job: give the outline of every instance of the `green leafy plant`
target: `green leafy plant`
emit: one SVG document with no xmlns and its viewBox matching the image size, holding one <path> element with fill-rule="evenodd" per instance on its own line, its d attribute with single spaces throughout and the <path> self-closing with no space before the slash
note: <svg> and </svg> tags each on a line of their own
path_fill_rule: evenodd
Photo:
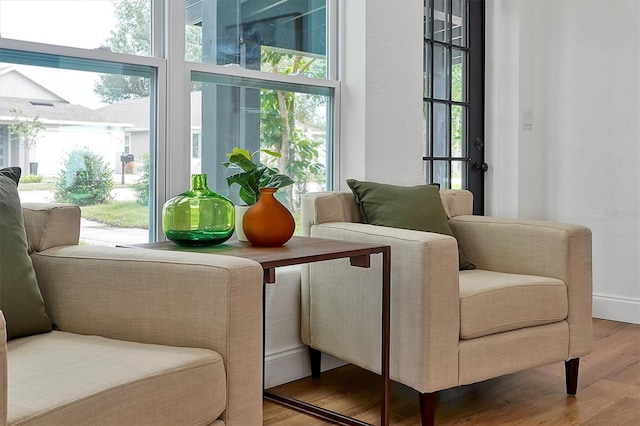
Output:
<svg viewBox="0 0 640 426">
<path fill-rule="evenodd" d="M 247 205 L 252 205 L 256 203 L 260 197 L 260 188 L 265 187 L 280 188 L 285 187 L 294 183 L 293 179 L 286 175 L 280 173 L 277 169 L 269 167 L 259 162 L 254 162 L 253 157 L 261 152 L 277 158 L 281 156 L 278 152 L 262 149 L 251 154 L 248 150 L 238 148 L 234 148 L 232 152 L 226 154 L 229 158 L 229 162 L 224 162 L 223 165 L 228 168 L 232 166 L 238 167 L 243 171 L 227 177 L 227 182 L 230 188 L 234 184 L 240 185 L 239 196 Z"/>
<path fill-rule="evenodd" d="M 23 175 L 20 180 L 21 185 L 22 184 L 33 183 L 39 183 L 43 181 L 43 177 L 38 175 L 28 174 L 27 175 Z"/>
<path fill-rule="evenodd" d="M 143 162 L 142 171 L 139 180 L 135 183 L 133 188 L 137 198 L 136 202 L 140 205 L 145 206 L 149 206 L 150 180 L 150 158 L 148 153 L 144 153 L 142 156 Z"/>
<path fill-rule="evenodd" d="M 45 128 L 44 123 L 40 120 L 38 115 L 32 118 L 26 117 L 26 114 L 20 109 L 13 108 L 9 111 L 14 114 L 14 118 L 15 122 L 9 125 L 8 128 L 11 135 L 16 137 L 22 143 L 26 150 L 26 157 L 25 162 L 28 166 L 30 162 L 29 160 L 32 149 L 36 147 L 39 132 Z"/>
<path fill-rule="evenodd" d="M 86 149 L 75 149 L 69 153 L 68 157 L 64 162 L 64 168 L 60 170 L 54 194 L 54 201 L 59 202 L 72 203 L 83 206 L 104 203 L 111 199 L 111 191 L 113 187 L 112 173 L 108 165 L 101 156 L 85 148 Z"/>
</svg>

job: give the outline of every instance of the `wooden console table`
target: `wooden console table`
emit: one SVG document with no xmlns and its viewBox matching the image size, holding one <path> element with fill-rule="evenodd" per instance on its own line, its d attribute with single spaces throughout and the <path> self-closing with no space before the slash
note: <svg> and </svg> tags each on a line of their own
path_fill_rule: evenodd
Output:
<svg viewBox="0 0 640 426">
<path fill-rule="evenodd" d="M 207 247 L 183 247 L 170 242 L 161 242 L 129 245 L 125 247 L 178 251 L 188 251 L 240 257 L 256 261 L 262 265 L 264 273 L 263 283 L 275 283 L 275 268 L 285 266 L 296 265 L 343 258 L 349 258 L 352 266 L 369 268 L 371 254 L 382 254 L 382 303 L 381 310 L 382 324 L 381 407 L 380 411 L 381 425 L 389 425 L 389 397 L 390 385 L 389 372 L 390 328 L 390 246 L 308 237 L 294 237 L 281 247 L 255 247 L 249 244 L 232 239 L 220 245 Z M 265 391 L 264 398 L 314 416 L 339 424 L 352 425 L 366 425 L 366 423 L 302 401 Z M 264 309 L 264 293 L 263 295 L 263 311 Z"/>
</svg>

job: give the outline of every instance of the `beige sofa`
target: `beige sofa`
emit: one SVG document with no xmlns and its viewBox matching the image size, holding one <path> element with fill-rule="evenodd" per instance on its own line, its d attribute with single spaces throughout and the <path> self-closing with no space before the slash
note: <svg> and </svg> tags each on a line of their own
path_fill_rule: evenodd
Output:
<svg viewBox="0 0 640 426">
<path fill-rule="evenodd" d="M 107 247 L 78 246 L 80 211 L 75 205 L 23 205 L 23 213 L 31 255 L 39 284 L 54 331 L 6 341 L 4 317 L 0 318 L 0 425 L 262 425 L 262 269 L 258 263 L 234 257 Z"/>
<path fill-rule="evenodd" d="M 455 238 L 444 235 L 361 223 L 360 211 L 351 193 L 327 192 L 306 195 L 303 199 L 302 218 L 304 235 L 391 245 L 391 339 L 390 378 L 419 391 L 423 424 L 433 424 L 435 392 L 551 363 L 566 361 L 568 394 L 576 394 L 578 358 L 590 352 L 592 337 L 591 230 L 582 226 L 544 221 L 508 219 L 472 215 L 473 195 L 467 191 L 442 190 L 441 197 Z M 313 349 L 327 353 L 375 372 L 380 373 L 380 259 L 372 259 L 372 269 L 352 268 L 347 262 L 317 263 L 304 268 L 302 292 L 302 340 Z M 456 239 L 466 256 L 478 269 L 459 271 Z"/>
</svg>

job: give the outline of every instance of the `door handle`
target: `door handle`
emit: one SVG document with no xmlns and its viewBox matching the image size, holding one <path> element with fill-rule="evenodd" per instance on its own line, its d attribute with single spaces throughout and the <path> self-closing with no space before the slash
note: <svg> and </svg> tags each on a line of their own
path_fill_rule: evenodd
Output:
<svg viewBox="0 0 640 426">
<path fill-rule="evenodd" d="M 476 170 L 482 172 L 487 172 L 489 168 L 488 164 L 484 162 L 482 163 L 475 162 L 472 167 Z"/>
</svg>

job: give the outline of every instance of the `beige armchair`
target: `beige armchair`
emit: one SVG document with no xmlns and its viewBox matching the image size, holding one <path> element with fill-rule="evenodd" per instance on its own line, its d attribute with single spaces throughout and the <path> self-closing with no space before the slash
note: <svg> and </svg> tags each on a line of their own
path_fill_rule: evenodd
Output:
<svg viewBox="0 0 640 426">
<path fill-rule="evenodd" d="M 360 211 L 351 193 L 329 192 L 306 195 L 303 200 L 302 218 L 305 235 L 318 237 L 387 244 L 391 246 L 391 336 L 390 379 L 419 391 L 423 425 L 434 424 L 435 393 L 440 390 L 476 382 L 551 363 L 566 361 L 567 394 L 576 394 L 579 357 L 591 351 L 592 325 L 591 231 L 586 227 L 545 221 L 504 219 L 472 215 L 472 195 L 469 191 L 441 190 L 441 198 L 456 238 L 444 235 L 360 223 Z M 302 307 L 302 339 L 312 350 L 312 363 L 319 362 L 318 351 L 327 353 L 379 374 L 381 330 L 380 317 L 380 262 L 372 258 L 372 269 L 366 270 L 351 268 L 347 262 L 319 263 L 310 265 L 303 270 Z M 478 269 L 459 271 L 456 240 L 467 257 Z M 311 367 L 317 376 L 320 370 L 317 364 Z"/>
<path fill-rule="evenodd" d="M 0 425 L 236 425 L 241 426 L 262 424 L 262 268 L 258 263 L 238 258 L 190 253 L 87 246 L 78 246 L 80 211 L 75 205 L 23 205 L 23 212 L 31 256 L 48 315 L 55 327 L 51 332 L 6 340 L 4 317 L 0 317 Z"/>
</svg>

